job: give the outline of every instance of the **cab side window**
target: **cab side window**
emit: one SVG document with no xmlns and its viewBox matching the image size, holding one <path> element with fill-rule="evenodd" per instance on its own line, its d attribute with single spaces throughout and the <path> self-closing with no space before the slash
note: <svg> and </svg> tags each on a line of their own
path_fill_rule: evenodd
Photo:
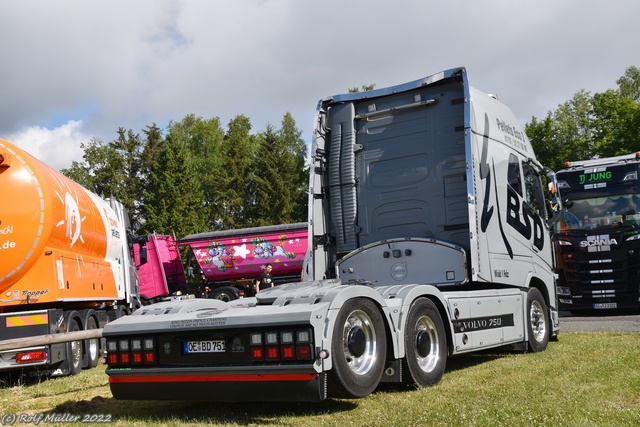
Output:
<svg viewBox="0 0 640 427">
<path fill-rule="evenodd" d="M 522 197 L 522 181 L 518 159 L 514 154 L 510 154 L 509 159 L 508 170 L 507 174 L 508 184 Z"/>
<path fill-rule="evenodd" d="M 524 176 L 525 196 L 524 194 L 525 201 L 534 212 L 544 218 L 545 216 L 545 204 L 544 193 L 542 187 L 541 180 L 538 174 L 532 166 L 523 162 L 522 167 Z"/>
</svg>

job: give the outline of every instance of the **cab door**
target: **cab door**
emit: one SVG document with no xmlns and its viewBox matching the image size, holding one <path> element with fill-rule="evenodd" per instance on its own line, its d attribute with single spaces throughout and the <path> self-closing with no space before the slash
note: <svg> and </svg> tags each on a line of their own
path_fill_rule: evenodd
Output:
<svg viewBox="0 0 640 427">
<path fill-rule="evenodd" d="M 524 203 L 523 214 L 528 216 L 531 220 L 532 228 L 530 243 L 532 252 L 534 257 L 533 261 L 534 265 L 543 266 L 546 271 L 552 266 L 552 252 L 550 249 L 551 243 L 550 234 L 546 226 L 547 213 L 542 180 L 537 168 L 528 162 L 523 162 L 522 166 L 524 185 Z M 535 269 L 539 271 L 540 267 Z"/>
</svg>

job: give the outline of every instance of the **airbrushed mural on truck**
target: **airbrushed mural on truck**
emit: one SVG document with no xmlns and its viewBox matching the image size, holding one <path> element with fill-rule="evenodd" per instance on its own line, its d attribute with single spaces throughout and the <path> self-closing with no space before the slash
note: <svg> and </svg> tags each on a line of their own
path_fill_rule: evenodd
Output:
<svg viewBox="0 0 640 427">
<path fill-rule="evenodd" d="M 230 300 L 246 296 L 254 296 L 251 285 L 267 263 L 271 263 L 273 267 L 272 275 L 276 284 L 300 280 L 304 259 L 307 249 L 308 224 L 299 223 L 209 232 L 189 235 L 179 240 L 178 245 L 190 247 L 190 253 L 186 259 L 188 274 L 201 274 L 204 284 L 202 296 L 225 300 Z"/>
</svg>

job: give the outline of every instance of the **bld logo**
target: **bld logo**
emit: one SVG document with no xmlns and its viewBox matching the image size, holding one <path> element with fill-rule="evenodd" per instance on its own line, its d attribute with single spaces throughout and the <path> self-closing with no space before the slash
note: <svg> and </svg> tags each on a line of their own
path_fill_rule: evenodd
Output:
<svg viewBox="0 0 640 427">
<path fill-rule="evenodd" d="M 538 250 L 542 250 L 544 246 L 544 229 L 540 215 L 531 209 L 527 208 L 523 202 L 521 202 L 521 197 L 511 186 L 507 185 L 507 204 L 506 208 L 507 214 L 506 222 L 525 238 L 529 240 L 533 239 L 533 244 Z M 485 190 L 481 220 L 481 231 L 486 232 L 494 212 L 494 206 L 490 206 L 491 187 L 491 174 L 495 175 L 495 165 L 488 165 L 488 149 L 489 121 L 488 117 L 485 113 L 485 127 L 480 167 L 480 178 L 485 181 Z M 495 195 L 496 204 L 498 215 L 498 225 L 504 243 L 510 258 L 514 257 L 513 249 L 503 228 L 502 221 L 499 215 L 500 209 L 497 188 L 496 184 Z"/>
</svg>

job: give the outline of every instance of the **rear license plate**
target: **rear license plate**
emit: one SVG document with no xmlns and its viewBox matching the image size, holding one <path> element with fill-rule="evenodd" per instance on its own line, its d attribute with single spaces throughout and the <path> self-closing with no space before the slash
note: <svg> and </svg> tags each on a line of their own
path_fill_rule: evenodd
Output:
<svg viewBox="0 0 640 427">
<path fill-rule="evenodd" d="M 613 309 L 617 308 L 617 303 L 594 303 L 593 306 L 594 309 Z"/>
<path fill-rule="evenodd" d="M 225 352 L 225 344 L 224 340 L 204 340 L 202 341 L 188 341 L 183 343 L 184 349 L 184 354 L 201 353 L 210 353 Z"/>
</svg>

